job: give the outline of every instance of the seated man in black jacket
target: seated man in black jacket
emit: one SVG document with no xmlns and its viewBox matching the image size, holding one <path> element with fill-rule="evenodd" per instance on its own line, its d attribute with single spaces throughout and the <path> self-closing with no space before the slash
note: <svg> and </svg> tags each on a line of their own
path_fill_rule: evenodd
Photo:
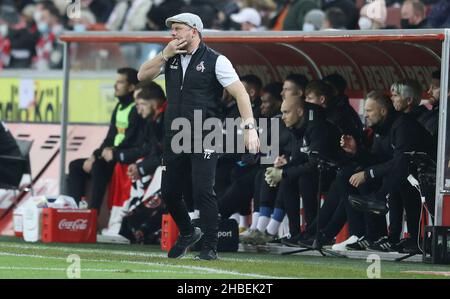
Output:
<svg viewBox="0 0 450 299">
<path fill-rule="evenodd" d="M 68 187 L 68 195 L 72 196 L 78 203 L 84 195 L 86 183 L 88 179 L 92 179 L 88 193 L 90 200 L 89 208 L 97 209 L 99 213 L 106 190 L 108 184 L 111 178 L 115 165 L 117 161 L 113 159 L 114 150 L 130 148 L 136 145 L 140 126 L 140 118 L 136 109 L 133 97 L 133 92 L 138 81 L 137 76 L 137 70 L 130 68 L 122 68 L 117 71 L 116 81 L 114 86 L 115 94 L 119 101 L 114 110 L 112 115 L 109 129 L 106 137 L 99 148 L 95 150 L 89 159 L 78 159 L 71 162 L 69 166 Z"/>
<path fill-rule="evenodd" d="M 420 215 L 420 207 L 421 203 L 420 194 L 413 188 L 406 178 L 411 174 L 417 177 L 417 167 L 410 164 L 410 158 L 406 153 L 411 152 L 424 152 L 432 156 L 434 151 L 431 134 L 417 121 L 414 112 L 420 104 L 421 92 L 420 86 L 405 78 L 394 84 L 391 89 L 393 106 L 400 114 L 393 124 L 389 132 L 392 157 L 386 162 L 371 166 L 351 177 L 350 182 L 353 186 L 357 187 L 365 182 L 380 178 L 383 179 L 383 183 L 377 191 L 369 196 L 349 196 L 350 201 L 355 208 L 374 213 L 383 215 L 390 211 L 390 226 L 389 237 L 378 240 L 370 249 L 390 251 L 394 246 L 400 236 L 403 211 L 404 207 L 407 217 L 408 231 L 411 237 L 402 247 L 407 247 L 412 250 L 416 250 L 419 230 L 418 224 Z M 389 199 L 389 208 L 385 205 Z"/>
<path fill-rule="evenodd" d="M 158 128 L 158 124 L 155 119 L 156 116 L 161 105 L 165 100 L 165 96 L 163 90 L 159 85 L 155 84 L 151 89 L 142 90 L 137 96 L 136 99 L 138 107 L 138 112 L 143 119 L 145 123 L 144 129 L 140 132 L 139 141 L 135 147 L 126 149 L 118 149 L 114 151 L 114 158 L 122 163 L 129 164 L 128 170 L 128 174 L 132 180 L 137 180 L 147 175 L 151 175 L 160 164 L 161 166 L 162 140 L 158 140 L 158 136 L 157 132 Z M 137 161 L 140 158 L 144 159 Z"/>
<path fill-rule="evenodd" d="M 341 151 L 339 145 L 339 132 L 334 125 L 326 121 L 326 111 L 318 105 L 304 102 L 300 97 L 288 96 L 283 101 L 281 110 L 284 123 L 292 131 L 292 153 L 290 159 L 277 159 L 274 166 L 267 169 L 265 175 L 266 182 L 269 186 L 278 188 L 274 214 L 273 218 L 283 219 L 279 214 L 284 210 L 289 220 L 289 231 L 292 238 L 300 234 L 300 204 L 299 197 L 302 196 L 305 210 L 305 217 L 308 223 L 315 217 L 317 210 L 318 174 L 317 166 L 318 162 L 316 156 L 308 153 L 317 153 L 322 156 L 337 162 L 341 157 Z M 273 239 L 268 229 L 267 240 Z M 267 226 L 271 228 L 272 219 Z"/>
</svg>

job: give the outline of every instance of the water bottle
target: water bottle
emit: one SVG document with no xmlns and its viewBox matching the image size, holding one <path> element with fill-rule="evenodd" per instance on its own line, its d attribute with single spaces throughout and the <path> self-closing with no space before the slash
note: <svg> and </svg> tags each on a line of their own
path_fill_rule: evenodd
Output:
<svg viewBox="0 0 450 299">
<path fill-rule="evenodd" d="M 79 203 L 79 209 L 88 209 L 88 204 L 84 197 L 83 197 Z"/>
</svg>

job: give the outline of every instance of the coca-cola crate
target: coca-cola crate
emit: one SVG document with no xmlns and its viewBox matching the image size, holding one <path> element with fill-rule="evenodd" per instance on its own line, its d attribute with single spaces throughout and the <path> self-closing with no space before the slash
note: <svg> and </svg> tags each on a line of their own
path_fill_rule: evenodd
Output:
<svg viewBox="0 0 450 299">
<path fill-rule="evenodd" d="M 82 210 L 70 209 L 62 209 L 44 208 L 42 216 L 42 242 L 82 243 L 95 243 L 97 230 L 96 226 L 97 220 L 97 214 L 96 210 L 80 209 Z"/>
</svg>

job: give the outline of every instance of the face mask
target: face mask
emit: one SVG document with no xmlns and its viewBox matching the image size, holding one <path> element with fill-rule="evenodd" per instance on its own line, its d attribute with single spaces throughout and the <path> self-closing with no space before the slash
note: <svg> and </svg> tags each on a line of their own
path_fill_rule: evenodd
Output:
<svg viewBox="0 0 450 299">
<path fill-rule="evenodd" d="M 415 25 L 410 24 L 408 19 L 401 19 L 401 28 L 404 29 L 414 29 L 418 27 Z"/>
<path fill-rule="evenodd" d="M 74 32 L 85 32 L 86 30 L 86 26 L 83 24 L 75 24 L 73 28 Z"/>
<path fill-rule="evenodd" d="M 0 36 L 2 37 L 6 37 L 8 34 L 8 25 L 4 24 L 0 25 Z"/>
<path fill-rule="evenodd" d="M 40 20 L 42 16 L 42 12 L 37 10 L 33 13 L 33 18 L 36 23 L 38 23 Z"/>
<path fill-rule="evenodd" d="M 49 27 L 47 23 L 43 22 L 39 22 L 38 21 L 37 26 L 38 31 L 44 34 L 49 32 Z"/>
<path fill-rule="evenodd" d="M 359 21 L 358 22 L 359 28 L 362 30 L 367 30 L 371 29 L 373 24 L 372 20 L 366 17 L 360 17 Z"/>
<path fill-rule="evenodd" d="M 310 32 L 315 31 L 314 25 L 310 23 L 306 23 L 306 21 L 303 25 L 302 31 L 303 30 L 305 32 Z"/>
</svg>

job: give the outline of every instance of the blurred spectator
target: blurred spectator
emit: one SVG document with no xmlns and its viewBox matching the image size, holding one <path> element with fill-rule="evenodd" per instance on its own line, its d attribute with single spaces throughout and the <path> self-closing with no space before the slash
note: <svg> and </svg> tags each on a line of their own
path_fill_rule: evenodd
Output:
<svg viewBox="0 0 450 299">
<path fill-rule="evenodd" d="M 31 65 L 31 61 L 32 57 L 35 53 L 35 45 L 39 36 L 34 34 L 27 28 L 27 24 L 23 18 L 21 18 L 16 9 L 15 6 L 7 4 L 0 6 L 0 65 L 4 67 L 13 68 L 29 68 Z"/>
<path fill-rule="evenodd" d="M 304 21 L 304 17 L 310 10 L 319 8 L 318 4 L 314 1 L 310 0 L 291 0 L 290 6 L 283 24 L 283 30 L 302 30 Z"/>
<path fill-rule="evenodd" d="M 387 9 L 384 0 L 380 0 L 378 1 L 372 2 L 363 6 L 360 11 L 360 17 L 358 23 L 360 30 L 380 29 L 385 28 L 386 24 L 387 14 Z"/>
<path fill-rule="evenodd" d="M 269 28 L 270 28 L 275 31 L 278 31 L 283 30 L 283 25 L 289 10 L 291 3 L 292 0 L 275 0 L 277 7 L 275 14 L 275 15 L 271 21 L 270 24 Z"/>
<path fill-rule="evenodd" d="M 261 25 L 269 29 L 271 20 L 276 15 L 277 5 L 273 0 L 237 0 L 236 2 L 239 4 L 241 8 L 248 7 L 250 7 L 256 9 L 260 15 L 261 19 Z"/>
<path fill-rule="evenodd" d="M 215 22 L 217 18 L 217 11 L 214 4 L 212 0 L 191 0 L 190 5 L 186 5 L 180 9 L 182 13 L 191 13 L 195 14 L 199 16 L 203 22 L 204 29 L 213 29 Z"/>
<path fill-rule="evenodd" d="M 420 29 L 427 28 L 427 21 L 425 12 L 425 8 L 424 4 L 418 1 L 414 0 L 405 0 L 401 8 L 401 25 L 402 29 Z"/>
<path fill-rule="evenodd" d="M 146 16 L 147 13 L 152 6 L 152 2 L 149 0 L 122 0 L 117 3 L 108 20 L 106 24 L 106 28 L 113 31 L 136 31 L 144 29 L 147 21 Z"/>
<path fill-rule="evenodd" d="M 355 4 L 355 1 L 347 0 L 321 0 L 322 4 L 322 10 L 325 11 L 333 7 L 339 8 L 344 14 L 346 19 L 345 28 L 348 29 L 358 29 L 358 24 L 359 12 Z M 368 2 L 375 3 L 380 0 L 373 0 L 371 1 L 365 1 Z"/>
<path fill-rule="evenodd" d="M 325 13 L 325 17 L 322 29 L 325 30 L 344 30 L 347 22 L 346 16 L 345 14 L 340 8 L 336 7 L 333 7 L 328 9 Z"/>
<path fill-rule="evenodd" d="M 97 22 L 102 24 L 107 22 L 109 17 L 111 14 L 114 8 L 115 1 L 105 0 L 81 0 L 81 3 L 82 9 L 90 8 L 88 9 L 95 15 Z"/>
<path fill-rule="evenodd" d="M 238 12 L 240 8 L 236 2 L 238 1 L 228 0 L 222 0 L 217 2 L 215 5 L 215 9 L 217 10 L 217 18 L 213 28 L 216 29 L 224 30 L 228 30 L 232 27 L 232 22 L 230 18 L 231 14 L 237 13 Z"/>
<path fill-rule="evenodd" d="M 265 28 L 261 27 L 260 28 L 261 22 L 261 17 L 257 10 L 253 8 L 247 7 L 242 9 L 237 13 L 230 16 L 232 21 L 236 23 L 240 24 L 242 32 L 243 31 L 253 31 L 262 30 Z"/>
<path fill-rule="evenodd" d="M 325 14 L 322 10 L 318 9 L 314 9 L 310 11 L 305 15 L 305 17 L 304 22 L 302 30 L 306 32 L 317 31 L 321 29 L 325 18 Z"/>
<path fill-rule="evenodd" d="M 95 16 L 90 10 L 86 9 L 82 9 L 80 12 L 80 18 L 74 18 L 70 20 L 69 24 L 73 27 L 73 31 L 78 32 L 83 32 L 94 29 L 96 24 L 96 20 Z"/>
<path fill-rule="evenodd" d="M 62 45 L 58 43 L 58 37 L 63 30 L 64 29 L 61 21 L 61 17 L 58 10 L 55 6 L 44 6 L 41 12 L 41 16 L 36 22 L 38 31 L 41 35 L 36 46 L 36 56 L 34 62 L 34 67 L 40 70 L 53 69 L 62 68 L 63 52 Z"/>
<path fill-rule="evenodd" d="M 450 28 L 450 1 L 446 0 L 440 0 L 438 3 L 434 4 L 429 14 L 428 15 L 428 26 L 432 28 Z"/>
<path fill-rule="evenodd" d="M 147 21 L 145 29 L 147 30 L 164 31 L 166 30 L 165 20 L 172 15 L 181 13 L 181 7 L 185 5 L 185 2 L 182 0 L 167 0 L 158 5 L 153 5 L 147 13 Z"/>
</svg>

